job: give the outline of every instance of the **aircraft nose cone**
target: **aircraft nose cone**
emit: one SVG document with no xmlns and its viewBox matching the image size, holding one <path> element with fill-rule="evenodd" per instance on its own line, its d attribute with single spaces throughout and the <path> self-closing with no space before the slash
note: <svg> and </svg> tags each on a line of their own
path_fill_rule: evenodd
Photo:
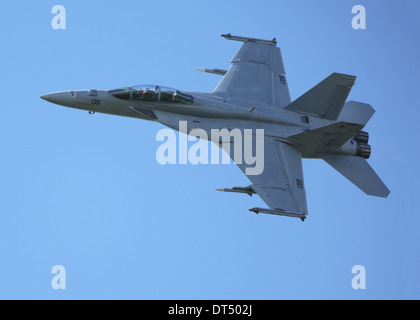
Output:
<svg viewBox="0 0 420 320">
<path fill-rule="evenodd" d="M 69 107 L 73 107 L 75 103 L 75 96 L 74 92 L 68 91 L 64 91 L 66 92 L 59 92 L 42 95 L 41 98 L 49 102 L 60 105 Z"/>
</svg>

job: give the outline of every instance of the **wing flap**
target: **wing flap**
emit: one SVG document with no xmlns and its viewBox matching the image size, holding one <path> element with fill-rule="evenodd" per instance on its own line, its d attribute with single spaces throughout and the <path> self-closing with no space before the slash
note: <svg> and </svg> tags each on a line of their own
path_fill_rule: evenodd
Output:
<svg viewBox="0 0 420 320">
<path fill-rule="evenodd" d="M 254 184 L 251 186 L 254 190 L 269 207 L 270 209 L 275 210 L 291 212 L 297 212 L 289 191 L 288 189 L 284 189 Z"/>
</svg>

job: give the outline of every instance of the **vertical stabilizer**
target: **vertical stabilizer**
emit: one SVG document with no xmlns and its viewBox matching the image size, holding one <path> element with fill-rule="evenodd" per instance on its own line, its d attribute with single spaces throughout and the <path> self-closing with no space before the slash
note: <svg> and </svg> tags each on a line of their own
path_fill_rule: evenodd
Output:
<svg viewBox="0 0 420 320">
<path fill-rule="evenodd" d="M 365 159 L 360 157 L 331 154 L 325 154 L 322 158 L 335 169 L 368 195 L 386 198 L 389 195 L 390 191 Z"/>
</svg>

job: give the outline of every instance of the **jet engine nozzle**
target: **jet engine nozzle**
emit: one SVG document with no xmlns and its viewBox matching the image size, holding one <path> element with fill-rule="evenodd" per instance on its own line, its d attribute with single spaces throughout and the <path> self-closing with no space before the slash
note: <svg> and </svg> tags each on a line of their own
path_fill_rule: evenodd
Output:
<svg viewBox="0 0 420 320">
<path fill-rule="evenodd" d="M 364 131 L 358 131 L 356 135 L 354 136 L 354 140 L 359 142 L 362 143 L 367 144 L 369 140 L 369 133 Z"/>
<path fill-rule="evenodd" d="M 369 159 L 371 154 L 371 146 L 365 143 L 362 143 L 358 142 L 356 155 L 362 157 L 366 159 Z"/>
</svg>

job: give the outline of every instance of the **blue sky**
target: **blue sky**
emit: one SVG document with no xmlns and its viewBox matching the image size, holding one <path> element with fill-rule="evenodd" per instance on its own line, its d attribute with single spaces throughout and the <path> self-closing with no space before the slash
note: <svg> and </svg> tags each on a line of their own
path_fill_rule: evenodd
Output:
<svg viewBox="0 0 420 320">
<path fill-rule="evenodd" d="M 5 3 L 0 13 L 2 92 L 0 183 L 0 299 L 407 299 L 420 298 L 419 178 L 418 121 L 420 115 L 418 93 L 420 21 L 416 18 L 420 8 L 419 1 L 177 1 L 26 1 Z M 154 83 L 194 91 L 211 91 L 218 84 L 219 76 L 201 73 L 195 68 L 226 68 L 241 44 L 221 38 L 219 34 L 228 33 L 268 39 L 276 37 L 283 54 L 291 95 L 295 99 L 333 72 L 353 74 L 358 79 L 348 99 L 370 103 L 377 111 L 365 129 L 370 133 L 373 152 L 369 161 L 391 190 L 389 199 L 372 198 L 364 194 L 322 161 L 303 160 L 309 212 L 307 221 L 266 215 L 252 215 L 247 209 L 265 204 L 257 197 L 216 192 L 215 188 L 249 184 L 247 179 L 235 165 L 159 165 L 155 158 L 157 147 L 156 132 L 164 127 L 156 123 L 85 112 L 53 105 L 40 99 L 40 95 L 54 91 L 97 88 L 102 89 L 145 83 Z M 352 30 L 352 7 L 358 3 L 366 7 L 367 30 Z M 57 4 L 66 7 L 66 30 L 53 30 L 51 8 Z M 351 285 L 353 265 L 363 265 L 366 269 L 366 290 L 354 290 Z M 66 290 L 52 290 L 53 265 L 63 265 L 66 270 Z"/>
</svg>

